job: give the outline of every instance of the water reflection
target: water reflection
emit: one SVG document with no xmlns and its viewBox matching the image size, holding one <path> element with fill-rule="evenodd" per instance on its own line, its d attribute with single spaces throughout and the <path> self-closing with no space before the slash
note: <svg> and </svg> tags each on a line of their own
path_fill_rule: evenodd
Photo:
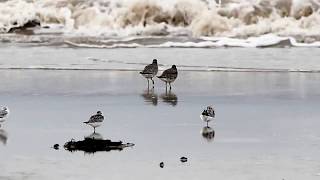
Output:
<svg viewBox="0 0 320 180">
<path fill-rule="evenodd" d="M 206 139 L 208 141 L 213 141 L 215 134 L 215 133 L 214 129 L 208 126 L 206 126 L 202 128 L 201 131 L 202 137 Z"/>
<path fill-rule="evenodd" d="M 149 88 L 142 93 L 142 97 L 144 98 L 145 102 L 147 102 L 153 104 L 155 107 L 158 103 L 158 95 L 154 92 L 154 88 L 151 88 L 151 89 L 148 87 Z"/>
<path fill-rule="evenodd" d="M 168 91 L 166 91 L 166 93 L 161 95 L 161 97 L 163 100 L 163 102 L 167 103 L 173 106 L 176 106 L 178 102 L 178 98 L 177 95 L 170 90 Z"/>
<path fill-rule="evenodd" d="M 90 153 L 103 152 L 109 151 L 116 150 L 120 151 L 127 147 L 131 147 L 135 145 L 131 143 L 128 143 L 125 144 L 121 141 L 112 141 L 108 139 L 103 139 L 102 135 L 98 133 L 93 133 L 85 137 L 84 140 L 77 141 L 73 139 L 65 143 L 64 148 L 69 151 L 71 152 L 78 151 L 82 151 L 86 153 Z"/>
<path fill-rule="evenodd" d="M 5 145 L 6 145 L 8 137 L 8 136 L 7 132 L 3 129 L 0 129 L 0 141 Z"/>
<path fill-rule="evenodd" d="M 87 136 L 85 136 L 85 139 L 88 138 L 92 139 L 101 140 L 103 139 L 102 135 L 99 133 L 94 132 L 94 133 L 91 134 Z"/>
</svg>

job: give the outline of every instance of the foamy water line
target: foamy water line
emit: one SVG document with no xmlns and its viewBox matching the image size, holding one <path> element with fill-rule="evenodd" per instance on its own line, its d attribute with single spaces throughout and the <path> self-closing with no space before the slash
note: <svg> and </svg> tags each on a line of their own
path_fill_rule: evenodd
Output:
<svg viewBox="0 0 320 180">
<path fill-rule="evenodd" d="M 320 0 L 223 0 L 219 6 L 215 0 L 89 0 L 85 1 L 63 0 L 37 0 L 33 1 L 25 0 L 9 0 L 0 2 L 0 41 L 15 40 L 6 37 L 7 34 L 23 34 L 27 37 L 19 36 L 16 40 L 22 37 L 21 41 L 44 41 L 38 36 L 53 35 L 80 37 L 84 36 L 102 38 L 127 38 L 144 36 L 173 37 L 186 37 L 206 40 L 198 44 L 183 44 L 161 43 L 162 46 L 180 46 L 197 47 L 226 46 L 257 47 L 253 42 L 246 42 L 239 45 L 239 42 L 215 44 L 210 44 L 213 38 L 250 39 L 250 37 L 259 37 L 269 33 L 281 37 L 289 37 L 302 44 L 295 44 L 294 46 L 319 46 L 320 36 Z M 128 46 L 136 47 L 144 44 L 131 44 L 126 42 L 122 45 L 116 45 L 112 40 L 108 42 L 99 41 L 100 47 L 109 48 Z M 99 47 L 94 43 L 75 42 L 67 40 L 80 46 L 90 46 Z"/>
</svg>

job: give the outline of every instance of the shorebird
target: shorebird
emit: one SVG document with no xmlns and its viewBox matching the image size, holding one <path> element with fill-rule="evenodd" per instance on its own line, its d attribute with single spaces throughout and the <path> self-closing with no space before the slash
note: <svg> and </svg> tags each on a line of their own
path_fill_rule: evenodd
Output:
<svg viewBox="0 0 320 180">
<path fill-rule="evenodd" d="M 9 114 L 9 109 L 6 107 L 4 107 L 0 109 L 0 121 L 1 123 L 1 119 L 2 119 L 8 116 Z"/>
<path fill-rule="evenodd" d="M 96 114 L 91 116 L 89 120 L 85 122 L 84 123 L 89 125 L 93 127 L 94 129 L 94 134 L 95 132 L 95 128 L 101 126 L 102 123 L 104 119 L 104 116 L 103 116 L 101 111 L 97 111 L 97 113 Z"/>
<path fill-rule="evenodd" d="M 211 121 L 212 121 L 215 116 L 215 114 L 214 109 L 210 106 L 209 106 L 201 113 L 200 117 L 203 121 L 207 123 L 207 127 L 208 127 L 208 123 Z"/>
<path fill-rule="evenodd" d="M 149 86 L 149 79 L 151 79 L 151 80 L 154 88 L 154 80 L 152 79 L 158 72 L 158 68 L 157 59 L 153 59 L 153 60 L 152 64 L 147 65 L 144 69 L 144 70 L 139 73 L 146 78 L 148 82 L 148 88 Z"/>
<path fill-rule="evenodd" d="M 178 75 L 178 73 L 177 69 L 175 65 L 172 65 L 172 67 L 166 70 L 159 76 L 157 77 L 166 83 L 166 90 L 167 88 L 167 84 L 169 84 L 170 88 L 171 91 L 171 83 L 175 81 Z"/>
</svg>

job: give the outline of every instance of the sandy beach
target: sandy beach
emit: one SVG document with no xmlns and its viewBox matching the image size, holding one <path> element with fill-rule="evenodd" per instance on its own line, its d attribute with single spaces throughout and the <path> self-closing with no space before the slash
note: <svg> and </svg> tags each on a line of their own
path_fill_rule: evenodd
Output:
<svg viewBox="0 0 320 180">
<path fill-rule="evenodd" d="M 0 141 L 0 179 L 96 179 L 103 177 L 114 179 L 198 179 L 211 178 L 231 180 L 235 179 L 317 179 L 320 173 L 317 153 L 320 147 L 319 141 L 320 135 L 318 129 L 320 112 L 316 109 L 319 105 L 319 83 L 320 75 L 316 73 L 224 72 L 205 72 L 181 71 L 170 93 L 165 94 L 165 87 L 163 82 L 156 80 L 154 92 L 147 91 L 146 80 L 135 71 L 88 71 L 78 70 L 74 71 L 28 70 L 1 70 L 0 98 L 2 104 L 6 104 L 11 110 L 10 118 L 0 128 L 8 134 L 5 144 Z M 92 128 L 82 123 L 99 109 L 105 114 L 106 122 L 96 130 L 105 138 L 113 140 L 134 143 L 135 146 L 121 151 L 101 152 L 90 154 L 66 151 L 62 147 L 57 151 L 51 148 L 56 142 L 61 146 L 72 138 L 79 140 L 92 133 Z M 205 123 L 200 120 L 199 116 L 203 108 L 210 103 L 216 110 L 216 119 L 208 125 L 216 132 L 214 138 L 207 139 L 200 135 Z M 188 163 L 181 163 L 179 159 L 182 155 L 188 157 Z M 162 169 L 158 166 L 162 160 L 166 166 Z"/>
<path fill-rule="evenodd" d="M 319 0 L 25 0 L 0 0 L 0 180 L 166 180 L 203 180 L 207 179 L 230 180 L 318 180 L 320 176 L 320 120 L 320 87 L 320 5 Z M 170 77 L 160 76 L 162 80 L 170 81 L 178 76 L 170 91 L 166 90 L 165 83 L 155 77 L 155 89 L 147 88 L 147 80 L 142 76 L 160 75 L 165 71 Z M 208 124 L 201 119 L 206 114 L 214 119 Z M 153 62 L 149 68 L 143 69 Z"/>
</svg>

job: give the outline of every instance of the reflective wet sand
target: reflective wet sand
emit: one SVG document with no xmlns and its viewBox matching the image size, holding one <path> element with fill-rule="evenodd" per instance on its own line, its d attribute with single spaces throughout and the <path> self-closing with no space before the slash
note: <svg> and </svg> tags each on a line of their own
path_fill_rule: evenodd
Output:
<svg viewBox="0 0 320 180">
<path fill-rule="evenodd" d="M 201 179 L 207 178 L 232 180 L 237 179 L 318 179 L 320 171 L 319 157 L 320 143 L 319 121 L 320 113 L 318 109 L 320 102 L 320 74 L 312 73 L 196 72 L 180 72 L 171 92 L 165 92 L 164 84 L 156 79 L 154 91 L 148 93 L 145 80 L 137 72 L 103 71 L 54 71 L 32 70 L 1 70 L 0 96 L 1 104 L 8 106 L 11 111 L 10 117 L 0 126 L 0 179 L 11 179 L 15 180 L 26 179 L 46 180 L 53 179 L 99 179 L 103 178 L 118 179 Z M 87 154 L 80 151 L 70 152 L 63 149 L 63 144 L 71 139 L 82 140 L 92 134 L 92 129 L 81 123 L 98 110 L 102 110 L 106 119 L 101 127 L 97 128 L 97 132 L 105 139 L 134 143 L 135 146 L 118 151 L 102 152 Z M 216 120 L 209 123 L 210 128 L 198 117 L 206 105 L 212 105 L 216 111 Z M 182 156 L 188 157 L 188 162 L 184 163 L 179 162 Z M 57 143 L 61 145 L 59 150 L 54 150 L 52 146 Z M 162 160 L 165 164 L 164 169 L 158 166 Z"/>
</svg>

